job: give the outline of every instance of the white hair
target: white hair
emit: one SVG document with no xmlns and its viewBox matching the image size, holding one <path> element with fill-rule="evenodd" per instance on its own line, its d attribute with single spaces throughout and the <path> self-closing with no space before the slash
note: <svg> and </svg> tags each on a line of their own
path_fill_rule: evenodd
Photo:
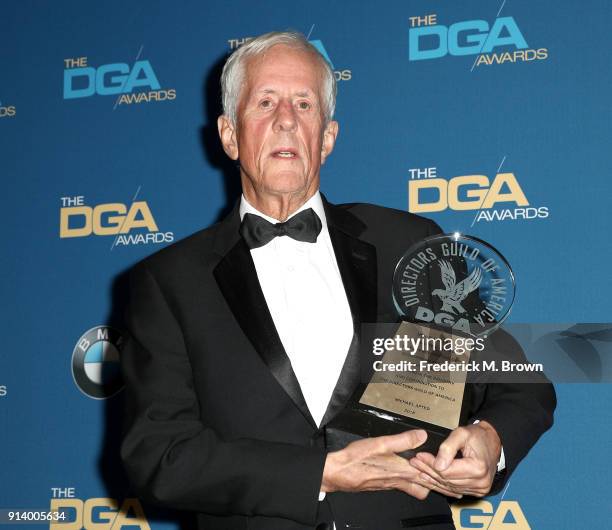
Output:
<svg viewBox="0 0 612 530">
<path fill-rule="evenodd" d="M 232 53 L 225 63 L 221 76 L 222 101 L 223 111 L 233 124 L 236 124 L 238 103 L 245 80 L 246 62 L 248 58 L 262 55 L 273 46 L 281 44 L 295 49 L 312 53 L 319 63 L 323 76 L 322 95 L 323 112 L 326 124 L 332 119 L 335 110 L 336 92 L 336 82 L 334 73 L 329 63 L 307 39 L 303 34 L 296 32 L 271 32 L 259 36 L 245 43 Z"/>
</svg>

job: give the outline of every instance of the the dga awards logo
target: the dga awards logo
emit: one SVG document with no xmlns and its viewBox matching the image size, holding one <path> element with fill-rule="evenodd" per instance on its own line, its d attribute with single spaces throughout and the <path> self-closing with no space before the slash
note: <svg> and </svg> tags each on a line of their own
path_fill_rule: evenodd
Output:
<svg viewBox="0 0 612 530">
<path fill-rule="evenodd" d="M 64 58 L 63 99 L 77 99 L 95 96 L 117 96 L 116 104 L 121 105 L 148 102 L 170 101 L 176 99 L 176 88 L 163 88 L 153 67 L 149 60 L 135 60 L 132 64 L 123 62 L 112 63 L 95 66 L 89 64 L 88 57 Z M 137 57 L 142 53 L 141 49 Z"/>
<path fill-rule="evenodd" d="M 409 17 L 409 43 L 408 48 L 410 61 L 417 61 L 437 59 L 448 56 L 477 56 L 473 66 L 536 61 L 548 59 L 548 49 L 542 47 L 535 49 L 529 45 L 515 18 L 511 16 L 499 16 L 502 10 L 491 24 L 485 19 L 471 19 L 445 24 L 439 23 L 437 14 Z"/>
<path fill-rule="evenodd" d="M 90 206 L 86 204 L 84 196 L 61 197 L 59 238 L 80 238 L 92 236 L 115 236 L 111 247 L 155 243 L 153 244 L 168 243 L 174 240 L 174 232 L 161 232 L 147 201 L 141 201 L 133 200 L 132 204 L 116 203 L 106 203 Z"/>
<path fill-rule="evenodd" d="M 534 220 L 548 218 L 550 214 L 548 206 L 531 203 L 514 172 L 498 172 L 491 178 L 482 174 L 463 175 L 446 178 L 439 176 L 436 167 L 409 169 L 408 194 L 408 210 L 416 214 L 439 212 L 449 209 L 457 211 L 471 211 L 475 222 Z"/>
<path fill-rule="evenodd" d="M 504 257 L 490 245 L 476 238 L 456 233 L 432 236 L 421 241 L 409 249 L 397 264 L 393 281 L 393 297 L 396 308 L 400 315 L 408 321 L 424 323 L 447 327 L 475 336 L 484 336 L 500 325 L 507 316 L 514 300 L 515 284 L 513 272 Z"/>
<path fill-rule="evenodd" d="M 327 61 L 330 65 L 334 73 L 335 78 L 337 82 L 344 81 L 348 81 L 352 79 L 352 73 L 351 69 L 344 67 L 339 68 L 335 65 L 322 40 L 318 39 L 309 39 L 309 43 L 313 45 L 317 50 Z M 244 44 L 254 39 L 251 37 L 242 37 L 240 38 L 232 38 L 227 41 L 229 46 L 232 51 Z M 312 33 L 312 28 L 309 34 Z"/>
<path fill-rule="evenodd" d="M 109 326 L 97 326 L 86 331 L 79 339 L 74 348 L 72 356 L 72 371 L 74 380 L 78 388 L 89 397 L 97 399 L 104 399 L 113 396 L 123 388 L 123 381 L 120 369 L 120 354 L 122 346 L 122 337 L 119 331 Z"/>
</svg>

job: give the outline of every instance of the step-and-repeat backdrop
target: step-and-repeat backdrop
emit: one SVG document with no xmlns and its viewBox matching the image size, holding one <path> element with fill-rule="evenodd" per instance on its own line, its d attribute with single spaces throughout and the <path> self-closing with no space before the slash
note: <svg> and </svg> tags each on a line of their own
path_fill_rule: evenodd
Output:
<svg viewBox="0 0 612 530">
<path fill-rule="evenodd" d="M 240 193 L 236 167 L 225 158 L 216 139 L 220 69 L 227 55 L 251 37 L 272 30 L 294 29 L 303 32 L 333 66 L 338 83 L 339 141 L 322 174 L 322 188 L 331 202 L 370 202 L 431 216 L 448 232 L 458 231 L 488 240 L 507 257 L 517 277 L 517 294 L 510 322 L 535 324 L 521 337 L 535 347 L 544 343 L 571 357 L 586 355 L 592 361 L 582 383 L 559 383 L 556 422 L 522 463 L 501 495 L 454 509 L 457 528 L 522 529 L 609 528 L 612 517 L 609 495 L 612 386 L 601 382 L 610 340 L 612 281 L 610 239 L 612 76 L 609 24 L 612 6 L 608 0 L 462 0 L 308 1 L 156 1 L 54 2 L 9 0 L 0 10 L 0 138 L 3 226 L 3 345 L 0 357 L 0 516 L 8 528 L 41 528 L 50 523 L 9 521 L 8 511 L 63 509 L 71 517 L 52 529 L 189 529 L 189 516 L 156 509 L 133 497 L 118 459 L 123 387 L 117 363 L 121 352 L 127 269 L 140 259 L 220 219 Z"/>
</svg>

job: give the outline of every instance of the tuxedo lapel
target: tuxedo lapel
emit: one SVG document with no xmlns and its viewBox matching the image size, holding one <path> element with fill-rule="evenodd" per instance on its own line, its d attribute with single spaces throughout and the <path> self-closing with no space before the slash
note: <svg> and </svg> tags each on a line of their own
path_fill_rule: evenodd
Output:
<svg viewBox="0 0 612 530">
<path fill-rule="evenodd" d="M 314 420 L 308 409 L 298 382 L 275 326 L 260 285 L 250 251 L 238 232 L 240 221 L 237 207 L 221 225 L 216 242 L 216 250 L 222 257 L 214 271 L 214 275 L 222 293 L 239 325 L 275 378 L 311 425 L 316 428 Z"/>
<path fill-rule="evenodd" d="M 359 384 L 360 373 L 361 323 L 375 322 L 377 313 L 377 261 L 376 250 L 374 246 L 357 237 L 367 228 L 357 217 L 342 208 L 332 205 L 323 198 L 329 232 L 352 315 L 354 332 L 347 356 L 337 383 L 322 421 L 322 425 L 327 424 L 345 405 Z"/>
<path fill-rule="evenodd" d="M 309 411 L 289 358 L 285 351 L 273 321 L 257 276 L 256 270 L 249 250 L 238 232 L 240 224 L 238 205 L 231 214 L 219 225 L 214 249 L 221 258 L 213 273 L 222 293 L 239 325 L 275 378 L 311 425 L 317 427 Z M 359 219 L 345 209 L 330 204 L 323 198 L 328 228 L 352 316 L 354 333 L 344 365 L 322 421 L 323 426 L 342 409 L 357 387 L 360 375 L 360 361 L 359 357 L 361 328 L 362 323 L 376 322 L 377 306 L 377 260 L 375 247 L 357 237 L 367 228 Z"/>
</svg>

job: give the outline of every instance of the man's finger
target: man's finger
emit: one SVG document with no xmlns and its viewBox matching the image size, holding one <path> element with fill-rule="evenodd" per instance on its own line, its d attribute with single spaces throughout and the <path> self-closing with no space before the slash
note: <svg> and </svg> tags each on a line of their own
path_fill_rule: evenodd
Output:
<svg viewBox="0 0 612 530">
<path fill-rule="evenodd" d="M 411 430 L 395 435 L 382 436 L 375 438 L 381 451 L 382 452 L 397 453 L 416 448 L 423 444 L 427 438 L 427 434 L 425 430 Z"/>
<path fill-rule="evenodd" d="M 451 463 L 454 460 L 457 453 L 464 448 L 470 433 L 466 428 L 460 427 L 451 432 L 449 436 L 440 446 L 433 467 L 438 471 L 444 471 Z"/>
<path fill-rule="evenodd" d="M 455 473 L 455 467 L 465 466 L 465 462 L 461 459 L 454 461 L 448 469 L 441 473 L 439 473 L 422 461 L 416 458 L 412 458 L 409 463 L 415 468 L 419 470 L 420 474 L 417 480 L 427 485 L 434 490 L 447 495 L 451 492 L 455 494 L 466 495 L 471 495 L 481 497 L 485 495 L 490 491 L 491 481 L 491 477 L 484 475 L 469 475 L 463 478 L 449 477 L 448 475 L 451 470 Z"/>
<path fill-rule="evenodd" d="M 435 479 L 441 478 L 441 474 L 436 471 L 433 467 L 433 461 L 427 463 L 418 458 L 414 457 L 415 458 L 410 459 L 410 465 L 411 465 L 420 472 L 428 475 Z"/>
<path fill-rule="evenodd" d="M 420 452 L 416 454 L 414 458 L 415 458 L 428 465 L 432 467 L 432 469 L 436 458 L 435 456 L 429 453 L 424 452 Z"/>
<path fill-rule="evenodd" d="M 439 481 L 428 475 L 424 475 L 420 475 L 418 480 L 423 484 L 424 484 L 430 489 L 438 492 L 446 496 L 458 498 L 462 498 L 463 492 L 459 489 L 455 489 L 454 485 L 449 485 Z"/>
<path fill-rule="evenodd" d="M 410 460 L 410 464 L 418 470 L 434 476 L 449 480 L 465 479 L 469 480 L 486 476 L 487 472 L 486 465 L 482 461 L 471 458 L 467 458 L 455 459 L 445 470 L 441 471 L 436 470 L 434 466 L 434 459 L 423 457 L 416 457 Z"/>
<path fill-rule="evenodd" d="M 447 479 L 453 480 L 460 479 L 481 478 L 487 476 L 488 470 L 486 463 L 480 459 L 470 458 L 463 458 L 461 459 L 457 459 L 446 469 L 441 474 Z"/>
<path fill-rule="evenodd" d="M 445 496 L 460 499 L 463 497 L 463 493 L 455 492 L 456 491 L 451 491 L 443 487 L 433 486 L 431 489 Z"/>
<path fill-rule="evenodd" d="M 452 492 L 443 488 L 433 487 L 432 490 L 440 493 L 448 497 L 452 497 L 454 498 L 461 499 L 464 495 L 461 493 Z"/>
</svg>

